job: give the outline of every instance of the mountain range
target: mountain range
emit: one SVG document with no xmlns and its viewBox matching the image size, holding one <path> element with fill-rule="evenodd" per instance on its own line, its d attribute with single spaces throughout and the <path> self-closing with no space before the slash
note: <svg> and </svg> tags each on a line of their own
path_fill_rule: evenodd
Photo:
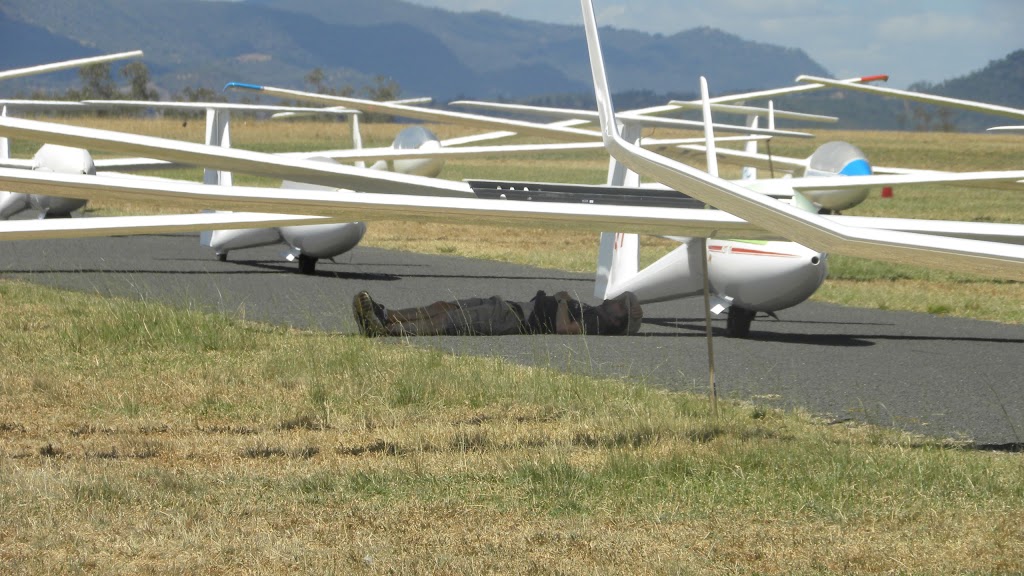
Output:
<svg viewBox="0 0 1024 576">
<path fill-rule="evenodd" d="M 457 13 L 395 0 L 250 0 L 230 2 L 190 0 L 3 0 L 0 4 L 0 70 L 98 54 L 142 49 L 153 85 L 164 100 L 191 88 L 219 89 L 230 80 L 310 90 L 306 77 L 313 69 L 323 72 L 323 86 L 362 88 L 386 78 L 399 84 L 402 96 L 433 96 L 438 103 L 457 97 L 551 102 L 590 101 L 590 73 L 582 27 L 526 21 L 488 12 Z M 602 44 L 614 91 L 631 95 L 629 102 L 616 102 L 623 108 L 663 102 L 666 97 L 693 97 L 699 75 L 706 76 L 715 95 L 791 84 L 797 74 L 831 75 L 802 50 L 749 41 L 715 29 L 703 27 L 666 35 L 611 28 L 602 28 Z M 1024 54 L 1023 50 L 966 77 L 927 87 L 930 92 L 1017 106 L 1024 105 Z M 0 96 L 9 97 L 38 90 L 61 91 L 77 84 L 77 73 L 67 72 L 4 82 Z M 807 97 L 799 102 L 820 112 L 835 108 L 834 99 Z M 849 118 L 849 108 L 865 95 L 849 94 L 839 115 Z M 866 97 L 865 108 L 873 110 L 881 99 Z M 892 117 L 877 122 L 891 127 Z"/>
<path fill-rule="evenodd" d="M 305 75 L 317 67 L 324 72 L 325 84 L 362 86 L 381 75 L 396 80 L 406 94 L 436 97 L 519 98 L 544 94 L 589 92 L 590 75 L 582 26 L 554 25 L 515 19 L 491 12 L 455 13 L 395 0 L 251 0 L 240 2 L 161 0 L 4 0 L 0 5 L 0 38 L 13 49 L 0 50 L 0 70 L 90 54 L 142 49 L 154 83 L 164 94 L 177 92 L 188 86 L 220 87 L 230 80 L 302 88 Z M 661 92 L 675 90 L 704 73 L 718 92 L 789 83 L 797 74 L 828 74 L 803 51 L 752 42 L 706 27 L 667 36 L 609 28 L 602 33 L 610 72 L 624 90 L 633 88 Z"/>
</svg>

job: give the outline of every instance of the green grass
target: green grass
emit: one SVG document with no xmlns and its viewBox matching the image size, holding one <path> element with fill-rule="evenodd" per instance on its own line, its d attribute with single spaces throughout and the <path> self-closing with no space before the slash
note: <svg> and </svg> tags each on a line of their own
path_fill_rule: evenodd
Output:
<svg viewBox="0 0 1024 576">
<path fill-rule="evenodd" d="M 6 573 L 74 572 L 363 573 L 879 573 L 1009 573 L 1023 571 L 1024 464 L 1017 454 L 979 452 L 890 430 L 850 424 L 826 426 L 803 413 L 785 413 L 746 403 L 723 401 L 715 418 L 705 397 L 659 391 L 642 384 L 517 365 L 501 359 L 457 357 L 392 341 L 292 330 L 150 303 L 68 293 L 22 283 L 2 282 L 0 288 L 0 440 L 0 570 Z"/>
<path fill-rule="evenodd" d="M 678 574 L 1021 573 L 1024 569 L 1022 462 L 1018 454 L 980 452 L 887 429 L 850 424 L 826 425 L 802 413 L 783 413 L 754 404 L 723 401 L 716 419 L 705 398 L 650 389 L 643 382 L 590 378 L 583 374 L 522 366 L 500 359 L 456 357 L 391 341 L 286 329 L 147 302 L 107 299 L 0 281 L 0 571 L 7 573 L 155 572 L 222 573 L 587 573 Z M 1022 285 L 833 257 L 832 277 L 817 297 L 839 303 L 1023 322 Z M 417 224 L 371 227 L 367 244 L 503 260 L 577 271 L 592 271 L 597 249 L 593 235 Z M 877 164 L 959 169 L 1012 167 L 1019 158 L 1019 141 L 987 135 L 842 134 L 832 135 L 858 143 Z M 1004 192 L 898 189 L 893 200 L 870 199 L 856 214 L 1024 222 L 1024 204 Z M 599 155 L 559 156 L 449 164 L 444 177 L 480 177 L 601 182 L 604 168 Z M 232 127 L 236 145 L 275 150 L 344 146 L 345 126 L 249 122 Z M 202 140 L 201 122 L 128 123 L 120 128 Z M 777 143 L 773 150 L 792 155 L 809 155 L 813 143 Z M 673 245 L 657 239 L 644 245 L 647 263 Z M 393 126 L 367 126 L 374 142 L 387 143 Z M 134 212 L 133 206 L 98 204 L 98 213 Z M 32 145 L 15 142 L 16 154 L 31 154 Z"/>
</svg>

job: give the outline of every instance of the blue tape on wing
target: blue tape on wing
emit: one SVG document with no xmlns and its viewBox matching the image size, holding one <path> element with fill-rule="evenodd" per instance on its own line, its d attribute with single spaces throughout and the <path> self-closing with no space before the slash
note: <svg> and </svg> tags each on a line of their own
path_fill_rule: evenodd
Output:
<svg viewBox="0 0 1024 576">
<path fill-rule="evenodd" d="M 264 87 L 260 85 L 236 82 L 231 82 L 225 85 L 224 90 L 235 88 L 245 89 L 252 90 L 263 90 Z"/>
</svg>

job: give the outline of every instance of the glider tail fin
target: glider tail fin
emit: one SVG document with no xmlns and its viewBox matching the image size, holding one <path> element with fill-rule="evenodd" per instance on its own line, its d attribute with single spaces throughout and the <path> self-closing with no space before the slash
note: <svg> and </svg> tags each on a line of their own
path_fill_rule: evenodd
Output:
<svg viewBox="0 0 1024 576">
<path fill-rule="evenodd" d="M 207 110 L 205 144 L 227 148 L 231 148 L 230 131 L 230 111 L 211 108 Z M 204 183 L 228 186 L 232 186 L 232 172 L 206 168 L 204 172 Z"/>
<path fill-rule="evenodd" d="M 742 168 L 741 179 L 746 180 L 753 180 L 757 179 L 757 168 L 753 166 L 745 166 Z M 758 153 L 758 141 L 755 139 L 751 139 L 744 144 L 744 151 L 750 155 L 754 155 Z M 752 115 L 747 118 L 747 125 L 752 128 L 759 128 L 759 117 L 755 115 Z"/>
<path fill-rule="evenodd" d="M 617 292 L 616 288 L 637 275 L 639 268 L 639 236 L 635 234 L 605 232 L 601 234 L 601 239 L 597 272 L 595 282 L 595 297 L 603 300 L 614 296 Z"/>
</svg>

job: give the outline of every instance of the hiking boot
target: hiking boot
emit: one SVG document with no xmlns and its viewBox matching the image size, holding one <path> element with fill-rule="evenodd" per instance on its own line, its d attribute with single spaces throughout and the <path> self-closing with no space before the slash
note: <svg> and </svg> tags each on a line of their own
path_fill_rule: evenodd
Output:
<svg viewBox="0 0 1024 576">
<path fill-rule="evenodd" d="M 369 337 L 382 336 L 387 334 L 386 325 L 386 310 L 384 306 L 374 301 L 366 290 L 358 292 L 353 301 L 353 313 L 360 331 L 364 335 Z"/>
</svg>

